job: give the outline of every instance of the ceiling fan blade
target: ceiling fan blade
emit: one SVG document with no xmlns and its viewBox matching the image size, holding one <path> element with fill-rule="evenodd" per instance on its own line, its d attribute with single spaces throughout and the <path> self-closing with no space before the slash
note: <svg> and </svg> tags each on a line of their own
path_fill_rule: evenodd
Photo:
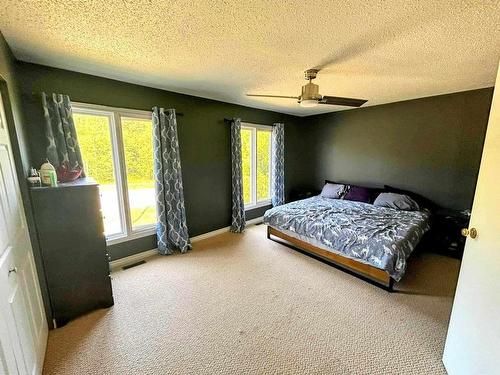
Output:
<svg viewBox="0 0 500 375">
<path fill-rule="evenodd" d="M 300 97 L 292 96 L 287 96 L 273 95 L 269 95 L 251 94 L 246 94 L 247 96 L 256 97 L 260 97 L 277 98 L 281 98 L 294 99 L 298 100 L 299 98 Z"/>
<path fill-rule="evenodd" d="M 323 95 L 322 100 L 318 101 L 319 104 L 323 104 L 336 105 L 344 106 L 359 107 L 368 101 L 369 100 L 350 98 L 341 97 L 329 96 L 324 96 Z"/>
</svg>

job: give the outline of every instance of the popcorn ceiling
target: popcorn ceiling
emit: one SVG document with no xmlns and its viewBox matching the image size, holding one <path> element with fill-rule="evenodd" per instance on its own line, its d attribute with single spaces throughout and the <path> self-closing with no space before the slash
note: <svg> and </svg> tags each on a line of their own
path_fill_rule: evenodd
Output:
<svg viewBox="0 0 500 375">
<path fill-rule="evenodd" d="M 342 96 L 368 99 L 366 106 L 485 87 L 493 86 L 500 53 L 500 3 L 496 1 L 423 0 L 419 1 L 276 1 L 169 1 L 149 0 L 68 1 L 44 0 L 34 1 L 0 0 L 0 28 L 17 59 L 208 98 L 298 115 L 306 115 L 346 109 L 345 107 L 325 106 L 303 109 L 292 99 L 247 98 L 244 93 L 283 95 L 300 95 L 304 69 L 323 66 L 315 81 L 323 95 Z"/>
</svg>

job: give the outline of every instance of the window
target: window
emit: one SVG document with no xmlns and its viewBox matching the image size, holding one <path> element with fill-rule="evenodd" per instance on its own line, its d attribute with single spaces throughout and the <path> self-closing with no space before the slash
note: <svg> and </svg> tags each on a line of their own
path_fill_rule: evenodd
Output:
<svg viewBox="0 0 500 375">
<path fill-rule="evenodd" d="M 155 233 L 156 216 L 155 189 L 153 171 L 153 156 L 152 121 L 150 112 L 120 109 L 77 103 L 73 103 L 73 116 L 84 164 L 84 168 L 87 175 L 95 179 L 100 185 L 101 204 L 104 220 L 105 233 L 108 243 L 114 243 Z"/>
<path fill-rule="evenodd" d="M 245 208 L 250 209 L 271 204 L 271 147 L 272 129 L 268 126 L 256 125 L 244 123 L 241 129 L 242 157 L 243 193 Z"/>
</svg>

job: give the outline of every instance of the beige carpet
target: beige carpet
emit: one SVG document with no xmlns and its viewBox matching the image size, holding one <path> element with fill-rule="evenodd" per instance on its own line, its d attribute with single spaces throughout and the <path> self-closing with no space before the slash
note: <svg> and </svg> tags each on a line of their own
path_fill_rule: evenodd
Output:
<svg viewBox="0 0 500 375">
<path fill-rule="evenodd" d="M 411 263 L 405 279 L 396 287 L 403 292 L 391 294 L 318 261 L 265 239 L 265 226 L 252 226 L 242 235 L 228 233 L 196 243 L 189 254 L 150 258 L 146 264 L 113 274 L 115 307 L 94 312 L 50 333 L 44 374 L 320 374 L 445 374 L 441 358 L 459 265 L 458 261 L 432 254 L 417 255 Z"/>
</svg>

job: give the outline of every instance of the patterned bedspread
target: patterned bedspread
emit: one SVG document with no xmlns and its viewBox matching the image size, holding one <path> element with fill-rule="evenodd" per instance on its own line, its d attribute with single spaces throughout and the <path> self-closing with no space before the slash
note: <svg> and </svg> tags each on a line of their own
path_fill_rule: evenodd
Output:
<svg viewBox="0 0 500 375">
<path fill-rule="evenodd" d="M 379 207 L 369 204 L 344 200 L 324 198 L 318 196 L 275 207 L 267 211 L 264 217 L 264 223 L 279 229 L 295 233 L 303 239 L 311 239 L 325 248 L 384 270 L 398 282 L 406 271 L 406 261 L 424 234 L 429 228 L 429 220 L 430 214 L 426 211 L 405 211 L 388 208 Z"/>
</svg>

